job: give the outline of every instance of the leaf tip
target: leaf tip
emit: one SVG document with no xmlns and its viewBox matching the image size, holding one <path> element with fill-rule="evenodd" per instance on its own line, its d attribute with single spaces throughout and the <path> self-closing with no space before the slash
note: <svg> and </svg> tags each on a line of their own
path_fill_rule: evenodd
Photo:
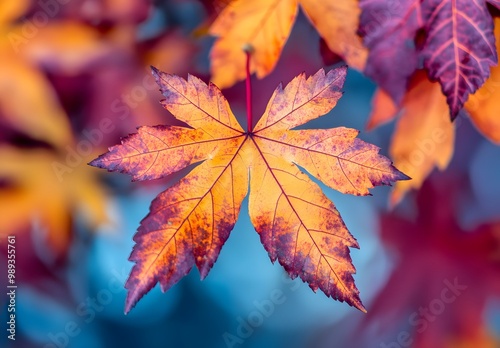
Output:
<svg viewBox="0 0 500 348">
<path fill-rule="evenodd" d="M 124 286 L 128 290 L 125 302 L 124 314 L 128 314 L 135 306 L 143 296 L 153 288 L 156 283 L 156 280 L 147 284 L 146 287 L 139 286 L 137 279 L 132 278 L 132 273 Z"/>
<path fill-rule="evenodd" d="M 158 76 L 160 74 L 160 70 L 155 67 L 152 64 L 150 67 L 152 71 L 152 73 L 154 76 Z"/>
<path fill-rule="evenodd" d="M 348 304 L 354 307 L 362 312 L 366 314 L 367 312 L 367 311 L 359 297 L 359 292 L 355 291 L 357 292 L 353 293 L 353 297 L 347 301 Z"/>
<path fill-rule="evenodd" d="M 397 172 L 397 180 L 401 181 L 408 180 L 412 180 L 412 178 L 406 174 L 402 172 L 395 167 L 394 168 Z"/>
<path fill-rule="evenodd" d="M 87 163 L 87 165 L 98 168 L 102 168 L 104 169 L 105 167 L 102 162 L 102 158 L 106 155 L 104 154 L 102 154 L 98 156 L 98 157 Z"/>
<path fill-rule="evenodd" d="M 137 263 L 133 268 L 125 284 L 125 289 L 127 289 L 127 293 L 125 301 L 124 313 L 127 314 L 132 310 L 141 299 L 143 297 L 156 285 L 158 281 L 158 277 L 151 277 L 144 279 L 140 278 L 143 276 L 140 273 L 140 267 Z M 137 246 L 138 245 L 134 246 L 134 250 L 128 259 L 137 262 L 137 259 L 133 256 Z"/>
<path fill-rule="evenodd" d="M 212 263 L 198 261 L 197 263 L 197 267 L 200 273 L 200 280 L 203 281 L 208 275 L 213 265 L 213 263 L 211 264 Z M 198 264 L 199 263 L 201 264 Z"/>
<path fill-rule="evenodd" d="M 457 117 L 461 114 L 463 109 L 464 103 L 463 103 L 458 107 L 454 107 L 450 105 L 449 111 L 450 115 L 450 121 L 453 122 L 454 122 Z"/>
<path fill-rule="evenodd" d="M 327 72 L 326 75 L 331 75 L 339 73 L 344 77 L 347 75 L 348 66 L 344 64 L 344 65 L 339 66 L 332 69 Z M 320 71 L 324 71 L 322 67 L 320 70 Z"/>
<path fill-rule="evenodd" d="M 339 66 L 336 68 L 347 72 L 348 68 L 349 68 L 347 64 L 343 64 Z"/>
<path fill-rule="evenodd" d="M 137 302 L 137 300 L 132 298 L 131 299 L 130 293 L 130 289 L 129 291 L 126 298 L 124 310 L 124 314 L 127 315 L 135 305 Z"/>
<path fill-rule="evenodd" d="M 98 158 L 94 159 L 91 161 L 87 163 L 87 165 L 95 167 L 98 167 Z"/>
</svg>

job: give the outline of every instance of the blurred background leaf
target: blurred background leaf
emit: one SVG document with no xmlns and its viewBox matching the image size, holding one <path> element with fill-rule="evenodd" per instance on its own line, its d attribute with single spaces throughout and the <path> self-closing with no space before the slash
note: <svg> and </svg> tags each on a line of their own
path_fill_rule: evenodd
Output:
<svg viewBox="0 0 500 348">
<path fill-rule="evenodd" d="M 351 253 L 358 270 L 355 278 L 369 313 L 367 317 L 348 307 L 311 292 L 304 283 L 285 277 L 279 265 L 271 265 L 246 214 L 242 215 L 210 275 L 202 283 L 194 271 L 164 295 L 157 288 L 147 295 L 130 315 L 123 316 L 125 293 L 123 285 L 133 264 L 127 260 L 133 245 L 132 238 L 153 197 L 180 177 L 170 177 L 156 182 L 132 184 L 121 174 L 104 173 L 85 164 L 140 125 L 178 124 L 160 105 L 161 96 L 150 72 L 150 65 L 185 78 L 189 72 L 208 82 L 210 78 L 209 52 L 215 39 L 207 35 L 210 24 L 231 1 L 163 0 L 20 0 L 0 2 L 0 223 L 0 285 L 5 289 L 7 278 L 7 235 L 16 235 L 17 303 L 16 341 L 8 341 L 5 329 L 0 338 L 0 347 L 112 347 L 225 347 L 225 332 L 240 339 L 234 347 L 353 347 L 353 335 L 357 336 L 358 347 L 378 347 L 395 339 L 418 304 L 431 300 L 444 278 L 462 275 L 470 288 L 444 311 L 415 342 L 463 347 L 498 346 L 500 315 L 498 295 L 495 221 L 500 221 L 500 150 L 481 136 L 465 115 L 457 117 L 455 153 L 448 167 L 438 178 L 432 168 L 423 203 L 417 203 L 415 192 L 410 191 L 394 212 L 387 212 L 388 188 L 377 188 L 372 198 L 345 197 L 323 186 L 326 195 L 335 202 L 348 227 L 357 238 L 362 250 Z M 342 55 L 332 55 L 307 17 L 300 10 L 275 69 L 263 80 L 253 78 L 255 115 L 261 114 L 275 86 L 302 72 L 310 75 L 326 64 L 340 64 Z M 332 112 L 307 126 L 313 128 L 344 126 L 361 129 L 369 116 L 375 85 L 357 71 L 349 70 L 342 98 Z M 245 84 L 240 82 L 223 91 L 239 121 L 245 122 Z M 395 124 L 388 123 L 359 137 L 380 147 L 386 156 Z M 477 95 L 491 121 L 495 104 L 487 102 L 496 91 L 495 71 L 483 91 Z M 265 316 L 260 309 L 276 290 L 282 291 L 286 300 Z M 5 290 L 0 298 L 0 322 L 6 323 L 8 299 Z M 240 335 L 242 321 L 261 318 L 248 335 Z M 448 214 L 448 224 L 441 229 L 438 219 L 417 219 L 417 213 L 432 217 Z M 385 229 L 389 221 L 402 221 L 403 227 Z M 462 178 L 460 185 L 448 186 L 456 176 Z M 249 208 L 244 200 L 242 210 Z"/>
</svg>

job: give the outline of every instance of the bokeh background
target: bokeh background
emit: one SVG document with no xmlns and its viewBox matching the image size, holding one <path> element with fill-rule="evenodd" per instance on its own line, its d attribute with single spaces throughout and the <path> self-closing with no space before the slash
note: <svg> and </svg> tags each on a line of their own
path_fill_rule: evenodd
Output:
<svg viewBox="0 0 500 348">
<path fill-rule="evenodd" d="M 482 137 L 462 113 L 455 123 L 457 133 L 454 158 L 446 171 L 433 173 L 419 192 L 411 192 L 395 209 L 388 209 L 389 187 L 374 188 L 372 197 L 345 196 L 323 186 L 325 194 L 333 200 L 362 249 L 351 251 L 357 271 L 355 278 L 368 314 L 311 291 L 301 280 L 290 280 L 278 264 L 272 265 L 248 218 L 246 200 L 238 222 L 209 276 L 202 283 L 195 269 L 164 295 L 156 286 L 126 317 L 123 313 L 126 292 L 123 285 L 133 264 L 127 260 L 133 245 L 132 237 L 141 220 L 147 213 L 151 199 L 178 179 L 179 175 L 152 182 L 131 183 L 126 175 L 108 173 L 88 166 L 88 162 L 141 125 L 176 124 L 176 120 L 158 104 L 161 97 L 148 66 L 185 77 L 189 73 L 209 81 L 209 51 L 213 41 L 206 30 L 225 2 L 166 0 L 19 0 L 0 3 L 0 257 L 0 347 L 13 347 L 298 347 L 500 347 L 500 148 Z M 304 71 L 310 75 L 322 67 L 329 68 L 337 60 L 320 53 L 320 38 L 311 24 L 300 14 L 275 70 L 263 80 L 253 78 L 255 115 L 261 114 L 274 88 Z M 312 128 L 344 126 L 361 129 L 360 138 L 380 146 L 386 156 L 394 125 L 390 123 L 370 132 L 364 131 L 376 85 L 350 68 L 341 101 L 331 113 L 307 125 Z M 16 341 L 7 340 L 7 235 L 16 235 Z M 244 82 L 223 91 L 240 122 L 245 123 L 245 97 Z M 275 293 L 282 293 L 279 303 L 269 304 Z"/>
</svg>

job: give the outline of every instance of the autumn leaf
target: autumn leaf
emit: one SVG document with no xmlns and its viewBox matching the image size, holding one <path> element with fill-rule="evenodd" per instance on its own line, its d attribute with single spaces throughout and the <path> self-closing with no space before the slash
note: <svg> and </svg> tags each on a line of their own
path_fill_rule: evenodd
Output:
<svg viewBox="0 0 500 348">
<path fill-rule="evenodd" d="M 300 0 L 299 2 L 305 14 L 317 30 L 320 35 L 325 41 L 330 50 L 336 53 L 345 60 L 350 67 L 360 70 L 364 68 L 368 53 L 356 31 L 358 27 L 358 19 L 361 12 L 357 0 L 345 0 L 341 1 L 331 0 L 327 1 L 317 0 Z"/>
<path fill-rule="evenodd" d="M 108 221 L 105 204 L 107 200 L 105 192 L 98 182 L 96 172 L 83 165 L 68 168 L 64 173 L 57 175 L 57 166 L 69 165 L 65 162 L 64 156 L 60 156 L 51 150 L 41 148 L 31 149 L 22 149 L 3 144 L 0 148 L 0 156 L 2 163 L 0 170 L 0 182 L 5 183 L 0 188 L 0 210 L 6 218 L 0 219 L 0 237 L 4 237 L 28 230 L 38 225 L 37 231 L 41 234 L 40 240 L 44 241 L 54 255 L 59 256 L 65 253 L 72 238 L 72 223 L 74 216 L 79 215 L 85 218 L 86 225 L 95 228 L 99 225 Z"/>
<path fill-rule="evenodd" d="M 0 57 L 4 63 L 0 68 L 0 124 L 37 140 L 48 143 L 60 150 L 73 143 L 73 139 L 71 125 L 66 111 L 61 104 L 60 96 L 52 81 L 40 67 L 72 76 L 83 66 L 89 65 L 99 57 L 101 58 L 110 51 L 99 38 L 99 32 L 89 26 L 68 21 L 58 21 L 36 29 L 36 39 L 28 40 L 23 33 L 23 24 L 18 24 L 12 27 L 8 34 L 0 39 Z"/>
<path fill-rule="evenodd" d="M 391 195 L 391 205 L 397 204 L 410 189 L 419 189 L 424 181 L 434 168 L 441 170 L 446 169 L 453 155 L 455 131 L 454 126 L 446 115 L 448 109 L 445 98 L 440 91 L 438 83 L 429 81 L 424 70 L 417 70 L 411 78 L 405 95 L 400 106 L 396 105 L 390 96 L 383 89 L 378 89 L 373 99 L 373 108 L 367 125 L 367 129 L 372 129 L 397 117 L 395 129 L 391 140 L 390 153 L 396 167 L 412 177 L 411 181 L 397 182 Z M 500 119 L 497 112 L 497 100 L 494 96 L 498 93 L 499 84 L 499 69 L 494 66 L 490 77 L 482 88 L 475 93 L 465 105 L 465 110 L 470 114 L 472 123 L 488 138 L 495 143 L 500 142 Z M 500 37 L 500 25 L 496 30 L 497 37 Z M 500 40 L 496 44 L 500 49 Z"/>
<path fill-rule="evenodd" d="M 72 139 L 71 128 L 66 114 L 57 99 L 57 95 L 47 78 L 38 70 L 18 58 L 0 54 L 6 64 L 0 65 L 0 124 L 8 124 L 9 127 L 26 134 L 35 139 L 49 143 L 62 148 L 70 143 Z"/>
<path fill-rule="evenodd" d="M 453 0 L 440 1 L 432 0 L 415 0 L 400 2 L 361 0 L 360 5 L 362 11 L 359 31 L 370 51 L 365 72 L 368 76 L 372 78 L 399 104 L 402 100 L 409 79 L 421 59 L 431 79 L 439 81 L 443 92 L 446 96 L 452 120 L 456 117 L 470 94 L 475 92 L 488 79 L 490 67 L 497 64 L 497 56 L 493 31 L 493 20 L 488 10 L 485 0 Z M 417 34 L 421 30 L 424 37 L 421 41 Z"/>
<path fill-rule="evenodd" d="M 480 131 L 483 134 L 492 141 L 500 145 L 500 126 L 499 105 L 498 101 L 500 97 L 500 66 L 491 67 L 490 76 L 483 86 L 473 94 L 465 104 L 465 108 L 470 115 L 473 122 Z M 497 55 L 500 51 L 500 19 L 496 18 L 495 21 L 495 34 Z"/>
<path fill-rule="evenodd" d="M 468 180 L 451 171 L 434 174 L 425 182 L 420 190 L 410 197 L 415 208 L 410 215 L 403 207 L 381 215 L 380 225 L 381 237 L 394 260 L 394 270 L 375 298 L 371 310 L 355 332 L 374 332 L 370 327 L 377 325 L 385 334 L 387 347 L 390 340 L 397 341 L 402 327 L 408 334 L 402 342 L 411 342 L 411 346 L 416 348 L 461 347 L 497 347 L 498 343 L 490 329 L 484 311 L 491 306 L 491 301 L 496 301 L 500 293 L 500 282 L 498 276 L 500 269 L 500 220 L 483 222 L 469 229 L 462 227 L 460 217 L 464 194 L 468 188 Z M 359 341 L 353 346 L 364 346 Z M 372 336 L 371 342 L 377 339 Z"/>
<path fill-rule="evenodd" d="M 366 126 L 366 130 L 371 130 L 381 125 L 391 121 L 397 116 L 399 108 L 394 103 L 393 99 L 382 89 L 380 88 L 375 91 L 372 101 L 372 108 L 371 113 Z"/>
<path fill-rule="evenodd" d="M 23 35 L 22 26 L 16 27 L 9 35 L 12 42 L 12 46 L 18 56 L 21 56 L 31 63 L 48 67 L 52 69 L 58 68 L 61 72 L 69 76 L 77 74 L 83 67 L 87 66 L 96 61 L 110 55 L 111 51 L 112 43 L 104 41 L 98 30 L 88 25 L 68 20 L 59 20 L 51 23 L 37 30 L 36 36 L 36 40 L 27 40 Z"/>
<path fill-rule="evenodd" d="M 454 138 L 454 127 L 446 119 L 444 114 L 447 109 L 446 101 L 439 89 L 437 83 L 430 82 L 423 70 L 417 70 L 410 78 L 409 84 L 400 105 L 396 105 L 390 95 L 381 88 L 377 90 L 373 99 L 373 108 L 367 125 L 367 129 L 372 129 L 395 118 L 399 115 L 391 142 L 390 153 L 396 166 L 413 178 L 411 181 L 396 183 L 391 196 L 391 205 L 397 204 L 410 189 L 419 189 L 426 177 L 436 168 L 443 170 L 447 167 L 453 155 Z M 499 67 L 492 67 L 490 76 L 484 85 L 473 94 L 465 104 L 464 110 L 469 113 L 471 121 L 482 134 L 495 143 L 500 143 L 500 118 L 497 111 L 498 98 L 494 97 L 500 92 L 500 71 Z M 496 19 L 495 23 L 496 51 L 500 52 L 500 20 Z"/>
<path fill-rule="evenodd" d="M 37 40 L 27 40 L 23 35 L 23 28 L 20 24 L 12 27 L 7 35 L 0 39 L 0 58 L 4 63 L 0 68 L 0 124 L 5 125 L 9 128 L 22 133 L 34 139 L 48 143 L 58 148 L 63 148 L 72 142 L 71 126 L 66 113 L 61 105 L 56 91 L 49 78 L 39 68 L 38 62 L 34 55 L 26 53 L 35 51 L 54 54 L 59 57 L 66 56 L 61 48 L 55 49 L 54 45 L 47 49 L 47 44 L 56 41 L 54 35 L 44 35 L 48 32 L 52 33 L 57 32 L 61 37 L 61 32 L 75 34 L 74 30 L 67 31 L 75 25 L 53 28 L 51 24 L 37 30 Z M 74 61 L 75 55 L 68 59 Z M 70 47 L 73 52 L 75 47 Z M 80 56 L 84 53 L 79 51 Z M 72 36 L 72 40 L 77 39 Z"/>
<path fill-rule="evenodd" d="M 241 48 L 249 46 L 254 50 L 254 54 L 251 66 L 251 72 L 255 72 L 258 78 L 263 78 L 273 70 L 284 46 L 289 36 L 298 11 L 298 3 L 302 6 L 305 14 L 324 39 L 331 50 L 346 60 L 350 66 L 362 70 L 366 59 L 367 53 L 356 33 L 358 23 L 359 9 L 356 0 L 337 1 L 333 0 L 324 1 L 316 0 L 275 0 L 271 1 L 263 0 L 254 1 L 236 0 L 227 5 L 217 18 L 210 28 L 210 33 L 218 38 L 215 42 L 210 54 L 211 64 L 212 81 L 221 88 L 230 87 L 236 82 L 245 78 L 245 54 Z"/>
<path fill-rule="evenodd" d="M 358 247 L 357 241 L 351 236 L 333 203 L 329 201 L 318 186 L 300 169 L 303 168 L 330 187 L 345 193 L 368 195 L 370 187 L 408 178 L 392 166 L 388 159 L 378 154 L 378 148 L 356 138 L 358 131 L 346 128 L 291 130 L 296 127 L 327 113 L 337 104 L 345 78 L 346 66 L 326 73 L 322 70 L 307 79 L 302 73 L 284 88 L 280 86 L 274 92 L 263 115 L 251 132 L 246 131 L 239 125 L 226 100 L 214 84 L 207 85 L 197 78 L 190 75 L 187 80 L 152 69 L 165 98 L 162 103 L 175 117 L 193 128 L 169 126 L 139 127 L 138 132 L 122 140 L 122 144 L 110 148 L 109 152 L 92 161 L 90 165 L 130 174 L 134 180 L 146 180 L 164 177 L 195 163 L 199 165 L 172 187 L 161 193 L 153 200 L 148 216 L 143 220 L 134 239 L 136 244 L 129 259 L 136 263 L 126 284 L 128 291 L 125 312 L 129 311 L 143 295 L 159 282 L 163 291 L 168 290 L 196 265 L 202 278 L 206 277 L 236 222 L 242 201 L 249 191 L 249 211 L 250 217 L 272 261 L 278 260 L 293 278 L 299 276 L 315 291 L 319 288 L 328 296 L 364 310 L 352 276 L 355 271 L 349 255 L 349 247 Z"/>
<path fill-rule="evenodd" d="M 368 1 L 360 0 L 359 5 L 362 11 L 360 16 L 359 33 L 363 37 L 363 41 L 369 52 L 364 73 L 375 80 L 375 82 L 389 94 L 397 104 L 401 102 L 405 92 L 407 81 L 417 66 L 417 55 L 413 44 L 417 31 L 422 25 L 420 15 L 420 0 L 400 2 L 392 6 L 384 1 Z M 400 66 L 395 67 L 396 62 L 401 62 Z"/>
<path fill-rule="evenodd" d="M 495 39 L 493 33 L 493 21 L 487 9 L 485 2 L 476 1 L 472 4 L 469 0 L 455 1 L 448 1 L 443 5 L 442 1 L 423 1 L 422 11 L 426 19 L 427 35 L 422 54 L 424 65 L 429 72 L 429 78 L 439 80 L 445 95 L 453 118 L 457 115 L 468 97 L 469 93 L 474 93 L 485 81 L 489 75 L 490 66 L 496 65 L 498 61 L 494 43 Z"/>
<path fill-rule="evenodd" d="M 19 0 L 21 1 L 5 2 L 0 3 L 0 30 L 2 31 L 4 30 L 3 26 L 10 23 L 12 21 L 17 18 L 25 12 L 29 6 L 29 0 Z"/>
<path fill-rule="evenodd" d="M 262 78 L 272 71 L 286 42 L 298 11 L 297 0 L 286 1 L 278 0 L 269 1 L 265 0 L 256 1 L 234 1 L 224 9 L 210 28 L 210 33 L 220 38 L 215 41 L 210 54 L 212 81 L 221 88 L 230 87 L 237 81 L 245 78 L 245 54 L 242 48 L 245 44 L 250 45 L 255 50 L 251 65 L 251 71 L 256 73 L 258 78 Z"/>
<path fill-rule="evenodd" d="M 371 128 L 388 121 L 399 115 L 391 141 L 390 154 L 394 161 L 395 166 L 410 176 L 413 180 L 396 182 L 390 198 L 391 205 L 396 205 L 411 188 L 418 189 L 435 167 L 444 170 L 452 158 L 454 146 L 454 124 L 449 121 L 446 99 L 441 93 L 438 83 L 429 81 L 424 70 L 418 70 L 411 79 L 407 92 L 404 97 L 400 108 L 393 104 L 392 99 L 380 89 L 376 93 L 373 103 L 373 110 L 367 125 Z"/>
</svg>

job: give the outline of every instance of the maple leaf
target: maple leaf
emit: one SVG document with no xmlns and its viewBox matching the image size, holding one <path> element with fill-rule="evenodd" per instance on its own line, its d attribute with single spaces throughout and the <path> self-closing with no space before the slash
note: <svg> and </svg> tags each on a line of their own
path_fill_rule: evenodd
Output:
<svg viewBox="0 0 500 348">
<path fill-rule="evenodd" d="M 449 104 L 451 119 L 455 118 L 470 94 L 475 92 L 485 81 L 489 75 L 489 67 L 497 64 L 497 56 L 493 31 L 493 20 L 484 0 L 447 0 L 443 1 L 431 0 L 411 0 L 399 2 L 389 2 L 377 0 L 360 0 L 360 6 L 362 10 L 359 32 L 364 39 L 365 44 L 370 50 L 365 73 L 372 78 L 399 104 L 402 100 L 408 80 L 418 66 L 419 60 L 423 60 L 424 67 L 428 70 L 431 79 L 438 80 Z M 425 35 L 422 45 L 417 39 L 417 33 L 421 29 Z"/>
<path fill-rule="evenodd" d="M 126 284 L 128 291 L 125 312 L 129 311 L 143 295 L 159 282 L 164 292 L 189 272 L 194 265 L 198 267 L 202 280 L 208 274 L 237 219 L 242 202 L 249 188 L 249 215 L 272 261 L 278 260 L 293 278 L 299 276 L 315 291 L 319 288 L 328 296 L 364 310 L 352 277 L 355 271 L 349 255 L 349 247 L 358 247 L 357 241 L 351 236 L 333 203 L 328 200 L 321 190 L 298 166 L 303 168 L 330 187 L 345 193 L 367 195 L 370 187 L 408 178 L 392 166 L 388 159 L 378 154 L 378 148 L 356 138 L 358 131 L 346 128 L 290 130 L 330 111 L 340 97 L 346 73 L 346 66 L 326 73 L 322 70 L 307 79 L 302 73 L 283 89 L 280 85 L 271 97 L 266 110 L 253 131 L 245 132 L 232 113 L 226 100 L 214 84 L 207 85 L 197 78 L 189 75 L 187 80 L 152 69 L 165 98 L 162 103 L 176 118 L 193 128 L 169 126 L 143 127 L 89 164 L 95 166 L 132 175 L 133 181 L 161 178 L 195 163 L 201 163 L 175 185 L 158 195 L 152 202 L 148 216 L 142 221 L 134 238 L 136 244 L 129 259 L 136 263 Z"/>
<path fill-rule="evenodd" d="M 254 1 L 236 0 L 227 5 L 222 11 L 210 28 L 210 33 L 218 38 L 215 42 L 210 54 L 212 79 L 215 84 L 221 88 L 230 87 L 236 82 L 245 78 L 245 55 L 241 48 L 250 45 L 254 51 L 253 59 L 251 65 L 251 72 L 256 72 L 258 78 L 262 78 L 269 74 L 273 69 L 289 36 L 298 11 L 299 3 L 305 14 L 325 40 L 330 50 L 342 57 L 352 67 L 362 70 L 366 59 L 367 53 L 355 31 L 358 26 L 359 8 L 355 0 L 338 1 L 334 0 L 275 0 L 271 1 L 263 0 Z"/>
<path fill-rule="evenodd" d="M 390 7 L 388 3 L 383 1 L 366 1 L 360 0 L 359 5 L 362 11 L 360 16 L 359 33 L 363 37 L 363 41 L 369 52 L 364 73 L 373 79 L 399 104 L 403 97 L 407 81 L 417 66 L 417 57 L 413 43 L 418 29 L 422 26 L 419 14 L 420 0 L 407 1 L 399 2 L 397 6 Z M 401 62 L 401 66 L 395 67 L 396 62 Z M 380 18 L 381 14 L 385 16 Z"/>
<path fill-rule="evenodd" d="M 447 121 L 446 113 L 447 109 L 446 100 L 440 91 L 437 83 L 430 81 L 423 70 L 417 70 L 410 79 L 408 88 L 400 105 L 396 105 L 391 97 L 382 89 L 378 89 L 373 99 L 373 108 L 367 126 L 369 130 L 383 123 L 391 121 L 399 115 L 390 146 L 390 153 L 396 166 L 413 178 L 410 181 L 396 183 L 391 197 L 391 204 L 397 204 L 409 189 L 418 189 L 435 167 L 441 170 L 445 169 L 452 158 L 454 143 L 454 125 Z M 500 143 L 500 119 L 497 112 L 498 108 L 496 95 L 500 94 L 500 67 L 492 67 L 490 76 L 486 82 L 475 94 L 471 95 L 464 108 L 470 115 L 470 119 L 477 129 L 493 142 Z M 500 51 L 500 25 L 496 25 L 495 32 L 497 52 Z M 496 18 L 495 23 L 499 24 L 500 20 Z"/>
</svg>

